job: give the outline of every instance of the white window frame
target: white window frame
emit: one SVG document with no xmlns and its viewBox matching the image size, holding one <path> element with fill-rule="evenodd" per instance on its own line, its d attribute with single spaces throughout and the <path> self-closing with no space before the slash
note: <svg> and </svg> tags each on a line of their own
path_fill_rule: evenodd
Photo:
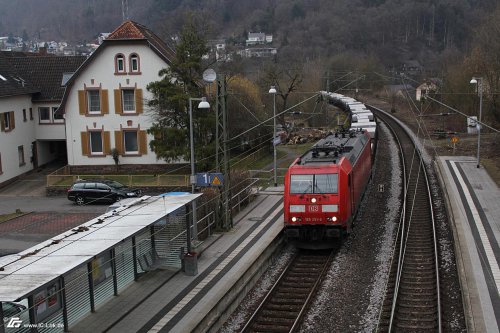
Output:
<svg viewBox="0 0 500 333">
<path fill-rule="evenodd" d="M 57 119 L 55 113 L 56 113 L 59 107 L 52 107 L 51 110 L 51 115 L 53 123 L 64 123 L 65 120 L 63 115 L 62 114 L 62 118 Z"/>
<path fill-rule="evenodd" d="M 135 90 L 133 89 L 123 89 L 121 90 L 122 106 L 122 112 L 125 113 L 137 113 L 136 107 Z M 133 99 L 131 104 L 132 104 L 133 109 L 126 109 L 125 96 L 126 91 L 128 93 L 132 92 L 131 93 Z"/>
<path fill-rule="evenodd" d="M 52 123 L 51 112 L 50 107 L 44 106 L 46 107 L 38 107 L 38 113 L 39 123 Z M 48 119 L 42 119 L 42 110 L 47 112 Z"/>
<path fill-rule="evenodd" d="M 103 132 L 101 131 L 88 131 L 88 135 L 89 151 L 90 155 L 104 155 L 104 141 Z M 93 134 L 98 135 L 100 136 L 101 144 L 101 151 L 95 151 L 93 150 L 92 137 Z"/>
<path fill-rule="evenodd" d="M 102 112 L 101 98 L 101 94 L 100 90 L 95 89 L 91 89 L 86 91 L 87 97 L 87 110 L 88 114 L 101 114 Z M 94 94 L 97 93 L 97 98 L 99 106 L 99 110 L 91 110 L 92 106 L 91 104 L 92 98 L 91 99 L 92 94 Z"/>
<path fill-rule="evenodd" d="M 8 131 L 11 130 L 10 117 L 10 112 L 4 112 L 3 114 L 2 112 L 2 117 L 4 117 L 4 131 Z"/>
<path fill-rule="evenodd" d="M 130 57 L 130 71 L 134 73 L 135 73 L 139 72 L 140 68 L 139 63 L 139 56 L 136 54 L 132 54 Z"/>
<path fill-rule="evenodd" d="M 139 153 L 139 131 L 137 130 L 124 130 L 123 133 L 123 147 L 125 154 L 130 155 L 140 154 Z M 136 138 L 136 143 L 137 149 L 132 151 L 133 150 L 127 150 L 127 134 L 132 134 L 130 133 L 134 133 Z"/>
<path fill-rule="evenodd" d="M 116 73 L 124 73 L 126 72 L 125 63 L 125 56 L 122 54 L 118 54 L 115 58 L 116 64 L 115 62 L 116 68 Z M 120 64 L 122 68 L 120 70 Z"/>
</svg>

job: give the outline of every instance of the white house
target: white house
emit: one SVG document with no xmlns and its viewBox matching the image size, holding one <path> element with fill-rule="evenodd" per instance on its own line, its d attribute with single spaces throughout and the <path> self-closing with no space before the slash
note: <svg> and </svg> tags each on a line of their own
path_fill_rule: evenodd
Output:
<svg viewBox="0 0 500 333">
<path fill-rule="evenodd" d="M 68 163 L 74 170 L 100 170 L 104 167 L 114 166 L 113 150 L 118 152 L 119 165 L 133 167 L 136 171 L 140 166 L 165 165 L 164 161 L 158 160 L 156 154 L 149 149 L 149 142 L 154 138 L 146 132 L 152 126 L 152 117 L 145 112 L 145 103 L 151 96 L 145 87 L 151 82 L 160 80 L 159 70 L 168 66 L 175 55 L 174 50 L 147 28 L 133 21 L 126 21 L 109 35 L 97 49 L 82 65 L 69 80 L 61 105 L 61 112 L 65 113 Z"/>
<path fill-rule="evenodd" d="M 0 141 L 0 187 L 16 179 L 26 173 L 59 158 L 65 159 L 66 153 L 66 138 L 64 124 L 64 119 L 55 112 L 59 106 L 64 90 L 62 83 L 63 73 L 72 73 L 84 62 L 85 57 L 60 57 L 26 53 L 6 52 L 0 52 L 0 118 L 1 122 Z"/>
<path fill-rule="evenodd" d="M 419 85 L 416 89 L 416 100 L 419 101 L 421 100 L 422 96 L 430 92 L 436 93 L 438 91 L 440 84 L 440 80 L 438 79 L 431 79 Z"/>
<path fill-rule="evenodd" d="M 253 45 L 266 44 L 272 43 L 273 38 L 272 35 L 265 35 L 267 34 L 261 32 L 257 33 L 249 32 L 248 34 L 248 38 L 246 41 L 246 45 L 248 46 Z"/>
<path fill-rule="evenodd" d="M 151 96 L 145 87 L 150 83 L 161 79 L 157 73 L 168 66 L 175 55 L 175 51 L 146 27 L 131 21 L 126 21 L 110 34 L 90 57 L 73 57 L 7 52 L 0 53 L 0 188 L 24 174 L 56 159 L 61 159 L 77 171 L 101 171 L 105 168 L 114 168 L 116 156 L 123 169 L 143 170 L 162 169 L 166 163 L 157 159 L 156 154 L 149 149 L 149 143 L 152 138 L 147 132 L 152 124 L 151 115 L 146 112 L 145 103 Z M 112 156 L 114 150 L 118 155 Z"/>
</svg>

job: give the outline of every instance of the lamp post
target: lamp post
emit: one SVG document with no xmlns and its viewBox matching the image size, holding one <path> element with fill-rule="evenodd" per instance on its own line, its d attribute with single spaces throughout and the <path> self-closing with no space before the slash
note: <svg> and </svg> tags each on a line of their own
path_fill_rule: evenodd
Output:
<svg viewBox="0 0 500 333">
<path fill-rule="evenodd" d="M 206 109 L 210 108 L 210 104 L 207 102 L 205 97 L 200 98 L 189 98 L 189 112 L 190 134 L 190 154 L 191 174 L 191 178 L 190 180 L 191 184 L 191 188 L 193 195 L 195 192 L 196 179 L 195 168 L 194 142 L 193 127 L 192 104 L 192 101 L 201 101 L 198 105 L 198 109 Z M 193 238 L 197 241 L 197 223 L 196 206 L 196 202 L 197 201 L 193 200 L 192 204 L 193 230 Z M 187 249 L 188 253 L 191 252 L 191 232 L 190 228 L 187 228 Z"/>
<path fill-rule="evenodd" d="M 473 77 L 470 82 L 472 84 L 478 84 L 478 87 L 480 99 L 479 112 L 479 116 L 477 124 L 478 137 L 477 148 L 477 168 L 480 168 L 480 147 L 481 127 L 482 108 L 483 90 L 483 81 L 482 77 Z"/>
<path fill-rule="evenodd" d="M 271 94 L 273 94 L 273 141 L 272 139 L 273 145 L 273 159 L 274 179 L 274 186 L 277 187 L 277 160 L 276 141 L 275 143 L 276 137 L 276 95 L 277 91 L 275 87 L 276 86 L 271 86 L 269 92 Z"/>
</svg>

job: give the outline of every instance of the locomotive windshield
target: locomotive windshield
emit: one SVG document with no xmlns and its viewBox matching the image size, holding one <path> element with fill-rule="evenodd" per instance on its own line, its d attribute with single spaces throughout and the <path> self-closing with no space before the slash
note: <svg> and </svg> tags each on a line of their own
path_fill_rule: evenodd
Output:
<svg viewBox="0 0 500 333">
<path fill-rule="evenodd" d="M 334 194 L 338 193 L 338 174 L 318 174 L 312 175 L 291 175 L 290 182 L 290 194 L 306 194 L 310 193 L 325 194 Z"/>
</svg>

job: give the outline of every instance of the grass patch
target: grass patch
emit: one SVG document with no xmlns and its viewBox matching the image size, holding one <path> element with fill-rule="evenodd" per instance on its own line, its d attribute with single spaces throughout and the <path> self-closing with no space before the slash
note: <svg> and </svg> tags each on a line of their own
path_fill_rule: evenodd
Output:
<svg viewBox="0 0 500 333">
<path fill-rule="evenodd" d="M 5 214 L 0 214 L 0 223 L 5 222 L 23 215 L 27 214 L 28 213 L 18 212 L 13 212 L 15 213 Z"/>
</svg>

